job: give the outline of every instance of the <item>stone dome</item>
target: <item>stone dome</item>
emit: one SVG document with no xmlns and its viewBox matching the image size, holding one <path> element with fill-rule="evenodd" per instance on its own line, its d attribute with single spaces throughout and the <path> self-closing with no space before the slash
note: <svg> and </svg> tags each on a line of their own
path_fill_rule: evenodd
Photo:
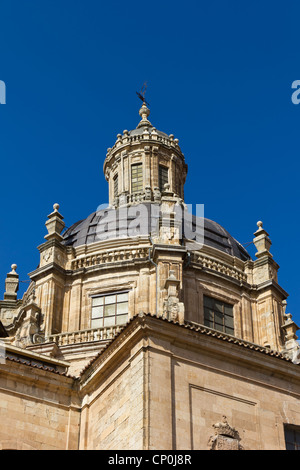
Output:
<svg viewBox="0 0 300 470">
<path fill-rule="evenodd" d="M 88 245 L 100 241 L 98 228 L 100 223 L 101 225 L 115 217 L 118 219 L 118 209 L 107 208 L 99 211 L 94 212 L 85 219 L 77 222 L 64 232 L 63 237 L 63 245 L 76 247 L 84 245 Z M 212 247 L 230 255 L 238 258 L 244 261 L 252 259 L 244 247 L 224 229 L 221 225 L 214 221 L 205 218 L 203 219 L 197 218 L 193 215 L 190 223 L 186 226 L 191 230 L 196 231 L 196 222 L 204 222 L 204 245 Z M 137 236 L 149 236 L 151 231 L 155 229 L 159 217 L 152 214 L 152 219 L 150 214 L 152 210 L 148 210 L 146 223 L 145 224 L 146 230 L 141 230 Z M 118 238 L 123 239 L 127 236 L 122 234 L 122 229 L 117 225 L 113 234 L 109 231 L 106 232 L 108 238 Z M 153 205 L 145 203 L 142 205 L 150 209 Z M 128 216 L 128 223 L 135 218 Z M 184 243 L 189 242 L 185 238 Z"/>
</svg>

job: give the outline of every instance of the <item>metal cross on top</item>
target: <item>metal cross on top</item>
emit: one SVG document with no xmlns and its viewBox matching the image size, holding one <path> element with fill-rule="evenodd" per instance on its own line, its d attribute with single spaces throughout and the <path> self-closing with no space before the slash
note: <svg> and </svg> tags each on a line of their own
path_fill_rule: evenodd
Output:
<svg viewBox="0 0 300 470">
<path fill-rule="evenodd" d="M 147 83 L 146 81 L 143 85 L 143 86 L 140 92 L 136 92 L 136 93 L 141 100 L 149 106 L 150 106 L 148 102 L 145 99 L 145 95 L 147 87 Z"/>
</svg>

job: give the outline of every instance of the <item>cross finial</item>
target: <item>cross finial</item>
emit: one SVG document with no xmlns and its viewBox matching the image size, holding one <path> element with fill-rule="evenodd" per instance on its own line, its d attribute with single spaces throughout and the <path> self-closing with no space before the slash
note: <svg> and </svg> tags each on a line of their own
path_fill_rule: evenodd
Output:
<svg viewBox="0 0 300 470">
<path fill-rule="evenodd" d="M 146 103 L 149 107 L 149 103 L 145 100 L 145 95 L 147 87 L 147 82 L 144 82 L 143 86 L 140 92 L 136 92 L 136 93 L 138 96 L 143 102 L 144 105 Z"/>
</svg>

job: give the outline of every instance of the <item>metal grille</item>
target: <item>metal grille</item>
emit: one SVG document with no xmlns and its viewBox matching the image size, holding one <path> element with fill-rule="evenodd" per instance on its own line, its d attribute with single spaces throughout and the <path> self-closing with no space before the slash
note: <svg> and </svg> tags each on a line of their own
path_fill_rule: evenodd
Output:
<svg viewBox="0 0 300 470">
<path fill-rule="evenodd" d="M 222 302 L 216 299 L 204 296 L 204 324 L 209 327 L 232 335 L 234 334 L 234 329 L 233 306 Z"/>
<path fill-rule="evenodd" d="M 139 192 L 143 190 L 143 170 L 142 163 L 138 163 L 140 164 L 136 164 L 132 165 L 131 170 L 131 191 L 134 192 Z"/>
</svg>

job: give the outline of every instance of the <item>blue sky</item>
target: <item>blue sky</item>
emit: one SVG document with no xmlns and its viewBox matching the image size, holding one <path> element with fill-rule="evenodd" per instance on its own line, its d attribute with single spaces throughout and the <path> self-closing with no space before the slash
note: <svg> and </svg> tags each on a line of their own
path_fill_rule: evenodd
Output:
<svg viewBox="0 0 300 470">
<path fill-rule="evenodd" d="M 288 310 L 300 327 L 299 252 L 299 140 L 300 106 L 292 103 L 292 81 L 300 79 L 299 42 L 299 2 L 254 1 L 250 2 L 217 0 L 201 1 L 104 2 L 93 0 L 10 0 L 0 2 L 0 78 L 7 86 L 7 105 L 0 106 L 1 206 L 0 233 L 0 291 L 12 263 L 17 263 L 21 281 L 26 281 L 39 262 L 38 246 L 44 241 L 46 219 L 54 203 L 59 202 L 67 227 L 95 211 L 98 205 L 107 202 L 107 186 L 102 169 L 107 148 L 113 145 L 119 132 L 137 127 L 140 103 L 135 93 L 148 81 L 147 99 L 151 105 L 150 121 L 158 128 L 177 137 L 189 167 L 185 191 L 186 203 L 205 203 L 205 216 L 218 222 L 243 244 L 252 242 L 257 220 L 262 220 L 272 242 L 271 252 L 280 266 L 279 283 L 289 293 Z M 249 251 L 253 257 L 256 250 L 250 244 Z M 21 283 L 20 296 L 28 284 Z"/>
</svg>

